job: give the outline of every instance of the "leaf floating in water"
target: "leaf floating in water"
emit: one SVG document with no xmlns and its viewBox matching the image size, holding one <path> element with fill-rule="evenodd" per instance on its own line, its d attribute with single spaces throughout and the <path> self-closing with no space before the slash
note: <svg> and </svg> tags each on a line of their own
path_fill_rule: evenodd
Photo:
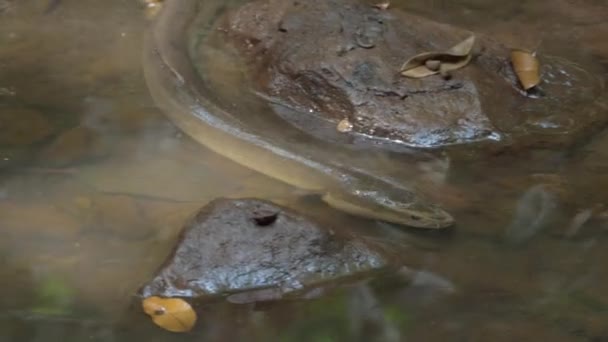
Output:
<svg viewBox="0 0 608 342">
<path fill-rule="evenodd" d="M 342 133 L 344 133 L 352 131 L 353 127 L 352 123 L 346 118 L 339 122 L 337 126 L 337 130 Z"/>
<path fill-rule="evenodd" d="M 536 86 L 540 83 L 539 68 L 539 61 L 532 52 L 516 49 L 511 51 L 511 62 L 514 70 L 523 89 L 527 91 Z"/>
<path fill-rule="evenodd" d="M 386 10 L 388 9 L 390 5 L 390 1 L 386 0 L 374 4 L 373 7 L 377 8 L 381 10 Z"/>
<path fill-rule="evenodd" d="M 427 52 L 419 54 L 411 58 L 404 63 L 400 71 L 403 76 L 414 78 L 422 78 L 440 73 L 442 75 L 447 75 L 451 71 L 459 69 L 467 65 L 470 61 L 472 57 L 472 51 L 475 41 L 475 36 L 473 35 L 447 50 L 443 52 Z"/>
<path fill-rule="evenodd" d="M 189 303 L 179 298 L 163 298 L 156 296 L 146 298 L 142 302 L 143 311 L 150 316 L 155 324 L 171 332 L 186 332 L 191 330 L 196 323 L 197 317 L 195 312 Z"/>
</svg>

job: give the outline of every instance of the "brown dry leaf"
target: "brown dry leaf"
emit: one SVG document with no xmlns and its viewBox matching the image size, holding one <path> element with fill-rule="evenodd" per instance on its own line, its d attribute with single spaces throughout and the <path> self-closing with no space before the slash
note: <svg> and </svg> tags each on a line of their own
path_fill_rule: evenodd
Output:
<svg viewBox="0 0 608 342">
<path fill-rule="evenodd" d="M 274 211 L 257 211 L 253 213 L 253 221 L 259 226 L 265 227 L 266 226 L 272 225 L 277 220 L 279 213 L 280 212 Z"/>
<path fill-rule="evenodd" d="M 373 7 L 377 8 L 381 10 L 386 10 L 388 9 L 390 5 L 390 1 L 386 0 L 374 4 Z"/>
<path fill-rule="evenodd" d="M 444 75 L 453 70 L 459 69 L 467 65 L 470 61 L 472 57 L 471 52 L 475 42 L 475 36 L 473 35 L 443 52 L 427 52 L 416 55 L 405 62 L 401 68 L 401 75 L 413 78 L 422 78 L 440 73 Z"/>
<path fill-rule="evenodd" d="M 353 127 L 352 123 L 346 118 L 339 122 L 336 128 L 339 132 L 344 133 L 352 131 Z"/>
<path fill-rule="evenodd" d="M 526 91 L 536 86 L 540 83 L 539 66 L 539 61 L 532 52 L 516 49 L 511 51 L 511 62 L 522 87 Z"/>
<path fill-rule="evenodd" d="M 144 312 L 150 316 L 155 324 L 171 332 L 186 332 L 191 330 L 194 326 L 197 319 L 197 315 L 189 303 L 179 298 L 162 298 L 157 296 L 153 296 L 143 299 L 142 304 Z"/>
</svg>

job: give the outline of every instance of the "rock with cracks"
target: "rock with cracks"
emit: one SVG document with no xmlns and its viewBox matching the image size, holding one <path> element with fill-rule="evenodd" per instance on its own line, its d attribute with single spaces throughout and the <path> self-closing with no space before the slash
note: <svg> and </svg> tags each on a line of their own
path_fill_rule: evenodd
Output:
<svg viewBox="0 0 608 342">
<path fill-rule="evenodd" d="M 376 143 L 415 147 L 440 147 L 485 142 L 491 145 L 543 145 L 547 143 L 570 143 L 586 135 L 607 119 L 606 111 L 595 103 L 603 97 L 603 89 L 596 76 L 565 59 L 539 54 L 541 83 L 536 94 L 526 94 L 519 84 L 509 59 L 511 49 L 488 36 L 409 14 L 397 8 L 382 10 L 370 5 L 369 1 L 353 0 L 258 0 L 249 2 L 228 13 L 220 23 L 216 34 L 226 36 L 237 48 L 250 70 L 251 83 L 258 93 L 272 104 L 277 113 L 298 128 L 328 141 L 350 144 L 364 137 Z M 421 53 L 446 50 L 472 35 L 476 37 L 471 63 L 444 76 L 438 75 L 416 79 L 402 76 L 399 69 L 406 60 Z M 336 126 L 348 122 L 347 130 Z"/>
<path fill-rule="evenodd" d="M 357 279 L 388 266 L 388 261 L 382 252 L 361 239 L 347 233 L 327 228 L 306 218 L 291 210 L 258 199 L 242 199 L 236 200 L 218 199 L 203 208 L 184 228 L 174 250 L 156 276 L 140 290 L 142 297 L 154 296 L 202 299 L 209 297 L 242 293 L 257 293 L 261 296 L 238 297 L 237 301 L 252 301 L 282 298 L 287 295 L 304 296 L 325 285 L 331 285 L 346 279 Z"/>
</svg>

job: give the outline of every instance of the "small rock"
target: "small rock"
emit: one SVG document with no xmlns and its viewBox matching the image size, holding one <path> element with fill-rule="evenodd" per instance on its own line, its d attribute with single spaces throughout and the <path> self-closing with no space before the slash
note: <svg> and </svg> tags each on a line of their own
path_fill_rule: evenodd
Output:
<svg viewBox="0 0 608 342">
<path fill-rule="evenodd" d="M 433 71 L 437 71 L 440 69 L 441 63 L 439 60 L 428 60 L 425 62 L 425 66 L 430 70 Z"/>
<path fill-rule="evenodd" d="M 272 224 L 277 220 L 279 213 L 274 211 L 264 211 L 260 212 L 254 212 L 253 215 L 253 219 L 258 226 L 268 226 Z"/>
<path fill-rule="evenodd" d="M 199 298 L 246 292 L 254 292 L 265 289 L 279 294 L 278 298 L 288 294 L 297 295 L 316 287 L 338 281 L 344 278 L 367 273 L 388 266 L 388 260 L 381 251 L 373 248 L 350 234 L 339 234 L 308 219 L 286 208 L 279 207 L 268 202 L 255 199 L 240 199 L 236 200 L 218 199 L 201 209 L 191 222 L 186 225 L 174 250 L 157 275 L 140 290 L 140 296 L 148 296 Z M 258 212 L 280 212 L 273 224 L 261 228 L 252 218 Z M 255 296 L 250 301 L 267 300 L 267 295 L 262 298 Z"/>
</svg>

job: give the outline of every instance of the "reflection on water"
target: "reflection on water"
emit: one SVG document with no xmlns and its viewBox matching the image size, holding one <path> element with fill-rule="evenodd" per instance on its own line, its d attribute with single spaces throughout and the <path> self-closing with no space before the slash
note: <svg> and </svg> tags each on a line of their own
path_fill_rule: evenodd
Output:
<svg viewBox="0 0 608 342">
<path fill-rule="evenodd" d="M 453 232 L 428 235 L 337 214 L 314 198 L 302 197 L 294 189 L 239 167 L 182 136 L 152 105 L 140 71 L 141 36 L 146 24 L 137 1 L 64 1 L 50 13 L 44 14 L 48 2 L 31 1 L 0 1 L 0 256 L 3 263 L 0 275 L 4 288 L 0 321 L 2 341 L 81 340 L 107 341 L 148 340 L 347 340 L 519 340 L 523 339 L 581 341 L 608 339 L 608 275 L 602 262 L 607 258 L 608 206 L 608 135 L 602 134 L 586 145 L 571 151 L 537 151 L 515 156 L 501 156 L 473 163 L 450 164 L 450 173 L 437 194 L 460 221 Z M 314 213 L 319 218 L 353 226 L 402 250 L 409 274 L 342 289 L 320 299 L 261 306 L 218 303 L 201 308 L 200 324 L 192 334 L 178 336 L 156 329 L 131 300 L 138 286 L 152 274 L 168 252 L 184 220 L 208 200 L 221 196 L 259 196 Z M 571 42 L 579 42 L 584 53 L 606 65 L 608 57 L 606 5 L 597 1 L 532 1 L 513 2 L 463 1 L 406 1 L 394 5 L 497 35 L 508 42 L 568 56 Z"/>
</svg>

